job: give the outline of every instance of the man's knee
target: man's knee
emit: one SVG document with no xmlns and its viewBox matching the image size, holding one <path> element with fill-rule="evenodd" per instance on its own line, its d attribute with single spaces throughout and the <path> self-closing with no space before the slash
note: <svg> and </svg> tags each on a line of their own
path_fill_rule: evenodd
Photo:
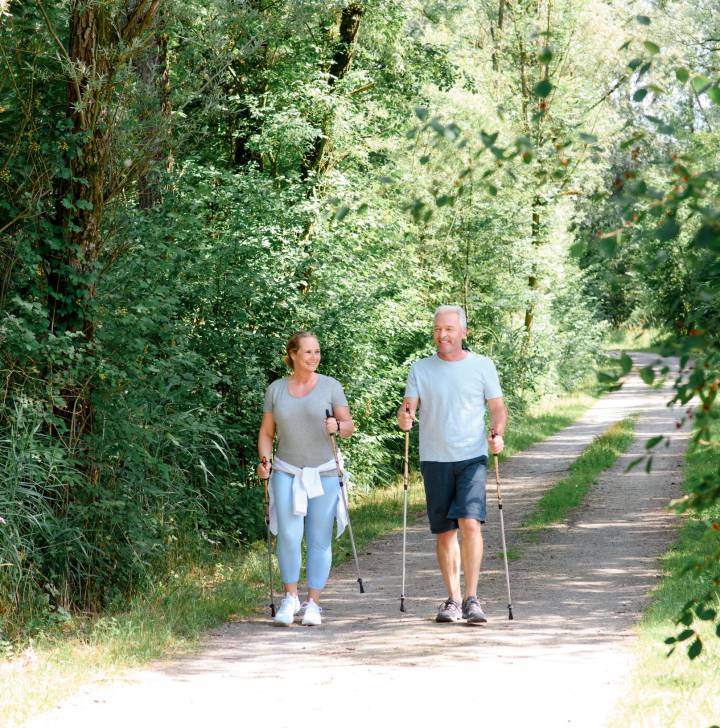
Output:
<svg viewBox="0 0 720 728">
<path fill-rule="evenodd" d="M 458 520 L 461 533 L 464 538 L 482 538 L 482 533 L 481 524 L 479 520 L 472 518 L 461 518 Z"/>
</svg>

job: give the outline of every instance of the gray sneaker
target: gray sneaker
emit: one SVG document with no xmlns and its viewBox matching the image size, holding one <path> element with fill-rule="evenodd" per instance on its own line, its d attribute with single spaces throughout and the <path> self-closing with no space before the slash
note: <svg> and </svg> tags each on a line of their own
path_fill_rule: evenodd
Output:
<svg viewBox="0 0 720 728">
<path fill-rule="evenodd" d="M 462 617 L 460 605 L 454 598 L 450 597 L 440 606 L 436 616 L 436 622 L 446 623 L 459 621 Z"/>
<path fill-rule="evenodd" d="M 471 596 L 463 600 L 462 607 L 462 617 L 469 623 L 483 623 L 487 622 L 487 619 L 476 596 Z"/>
</svg>

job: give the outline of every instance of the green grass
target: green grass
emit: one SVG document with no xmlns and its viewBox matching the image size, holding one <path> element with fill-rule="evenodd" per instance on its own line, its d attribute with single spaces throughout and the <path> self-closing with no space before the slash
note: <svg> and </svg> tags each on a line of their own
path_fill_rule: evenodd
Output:
<svg viewBox="0 0 720 728">
<path fill-rule="evenodd" d="M 73 614 L 57 631 L 38 636 L 27 649 L 0 664 L 0 713 L 6 726 L 21 725 L 28 717 L 51 707 L 90 680 L 109 677 L 157 658 L 183 654 L 193 650 L 206 630 L 221 623 L 267 614 L 266 544 L 263 540 L 249 547 L 207 554 L 203 563 L 179 563 L 167 579 L 156 581 L 151 589 L 130 599 L 124 608 L 91 617 Z M 507 453 L 517 452 L 571 424 L 596 400 L 588 393 L 546 401 L 509 425 L 506 441 Z M 401 527 L 403 501 L 402 484 L 400 478 L 386 488 L 352 496 L 352 523 L 358 551 L 375 538 Z M 420 479 L 413 474 L 409 495 L 409 513 L 420 514 L 424 507 L 424 493 Z M 349 540 L 344 536 L 339 542 L 334 542 L 334 564 L 352 557 Z M 275 568 L 275 590 L 281 585 Z M 508 559 L 518 558 L 518 554 L 510 549 Z"/>
<path fill-rule="evenodd" d="M 693 639 L 684 642 L 667 658 L 668 645 L 664 644 L 665 638 L 677 635 L 681 628 L 676 622 L 681 609 L 689 599 L 702 595 L 712 583 L 710 574 L 699 577 L 695 569 L 683 574 L 686 563 L 708 560 L 709 564 L 715 564 L 715 577 L 720 579 L 720 530 L 713 530 L 708 524 L 720 524 L 720 503 L 716 503 L 702 513 L 689 515 L 684 521 L 677 542 L 662 558 L 664 575 L 638 628 L 639 637 L 635 651 L 636 662 L 629 688 L 615 712 L 611 726 L 697 726 L 704 728 L 714 723 L 720 723 L 720 639 L 716 634 L 718 623 L 695 621 L 691 627 L 698 630 L 704 645 L 701 654 L 691 661 L 686 652 Z M 684 487 L 687 491 L 706 476 L 720 477 L 720 446 L 692 447 L 686 461 Z M 720 436 L 720 423 L 716 423 L 712 439 L 716 444 Z M 716 608 L 720 613 L 720 597 L 716 602 Z"/>
<path fill-rule="evenodd" d="M 605 337 L 601 347 L 605 350 L 612 350 L 646 352 L 655 352 L 662 348 L 668 337 L 667 333 L 652 327 L 638 327 L 612 329 Z"/>
<path fill-rule="evenodd" d="M 562 521 L 570 510 L 580 504 L 593 483 L 598 474 L 610 467 L 631 444 L 634 436 L 635 417 L 631 416 L 611 426 L 601 435 L 595 438 L 570 467 L 568 476 L 557 483 L 539 500 L 534 510 L 523 524 L 529 530 L 536 530 Z"/>
<path fill-rule="evenodd" d="M 521 452 L 536 443 L 572 424 L 596 401 L 597 395 L 595 391 L 590 390 L 545 401 L 530 408 L 529 412 L 516 418 L 511 417 L 508 426 L 505 439 L 505 448 L 503 456 L 507 457 L 517 452 Z"/>
</svg>

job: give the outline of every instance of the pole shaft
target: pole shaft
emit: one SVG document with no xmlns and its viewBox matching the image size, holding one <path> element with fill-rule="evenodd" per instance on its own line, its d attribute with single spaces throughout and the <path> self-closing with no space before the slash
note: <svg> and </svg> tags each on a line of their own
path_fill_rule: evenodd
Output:
<svg viewBox="0 0 720 728">
<path fill-rule="evenodd" d="M 498 455 L 494 455 L 494 461 L 496 481 L 496 490 L 500 517 L 502 546 L 504 562 L 508 602 L 509 619 L 513 619 L 511 594 L 510 587 L 509 570 L 505 535 L 503 505 L 500 488 L 499 465 Z"/>
<path fill-rule="evenodd" d="M 360 574 L 359 563 L 351 521 L 348 497 L 344 485 L 344 481 L 343 472 L 339 463 L 338 453 L 335 434 L 330 434 L 331 442 L 339 480 L 339 484 L 345 506 L 348 519 L 348 527 L 353 555 L 356 568 L 357 578 L 360 592 L 364 594 L 364 588 Z M 328 419 L 331 415 L 328 409 L 326 412 L 326 416 Z"/>
</svg>

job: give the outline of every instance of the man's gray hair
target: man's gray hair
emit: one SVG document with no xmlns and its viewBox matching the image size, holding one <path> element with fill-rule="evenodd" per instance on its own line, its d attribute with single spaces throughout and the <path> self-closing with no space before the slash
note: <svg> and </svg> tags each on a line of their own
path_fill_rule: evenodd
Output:
<svg viewBox="0 0 720 728">
<path fill-rule="evenodd" d="M 463 329 L 467 328 L 467 318 L 464 309 L 458 305 L 442 305 L 437 307 L 434 314 L 434 322 L 440 314 L 453 313 L 459 317 L 460 327 Z"/>
</svg>

